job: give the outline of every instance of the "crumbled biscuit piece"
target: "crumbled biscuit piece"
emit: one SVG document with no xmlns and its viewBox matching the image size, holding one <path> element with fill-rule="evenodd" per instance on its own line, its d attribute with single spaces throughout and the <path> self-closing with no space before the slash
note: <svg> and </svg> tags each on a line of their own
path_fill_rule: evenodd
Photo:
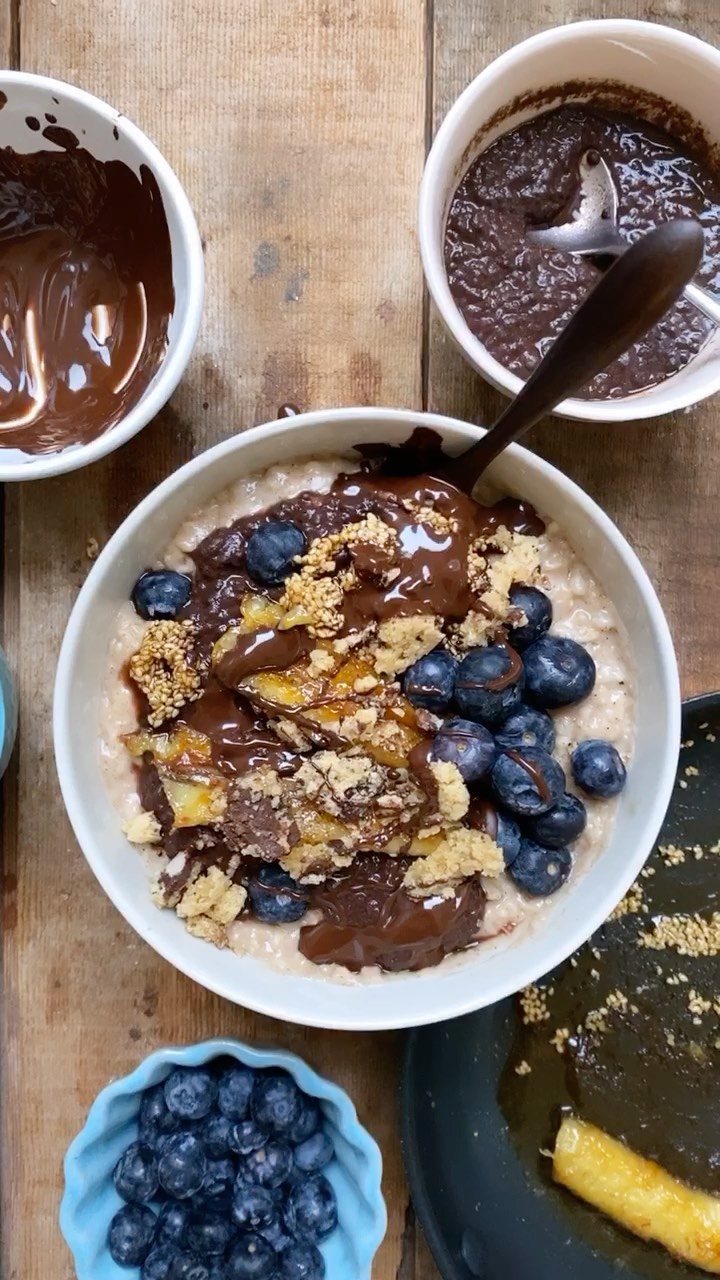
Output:
<svg viewBox="0 0 720 1280">
<path fill-rule="evenodd" d="M 187 851 L 182 851 L 174 856 L 167 864 L 153 883 L 151 887 L 151 897 L 158 908 L 175 907 L 185 889 L 200 874 L 201 866 L 200 862 Z"/>
<path fill-rule="evenodd" d="M 135 815 L 124 824 L 123 829 L 127 839 L 133 844 L 154 844 L 161 841 L 161 830 L 160 825 L 154 813 L 144 810 Z"/>
<path fill-rule="evenodd" d="M 457 766 L 453 762 L 437 761 L 429 761 L 429 768 L 437 784 L 438 800 L 438 809 L 441 817 L 450 822 L 459 822 L 468 811 L 470 798 L 468 790 Z"/>
<path fill-rule="evenodd" d="M 365 675 L 355 680 L 353 686 L 354 692 L 359 693 L 369 692 L 378 686 L 378 680 L 372 675 Z"/>
<path fill-rule="evenodd" d="M 325 843 L 312 844 L 301 842 L 293 847 L 288 854 L 281 859 L 281 865 L 293 879 L 306 883 L 319 883 L 334 871 L 348 866 L 352 863 L 354 855 L 338 852 Z"/>
<path fill-rule="evenodd" d="M 502 624 L 502 620 L 478 611 L 470 610 L 462 622 L 452 627 L 451 635 L 454 648 L 459 651 L 482 646 L 488 643 L 495 635 Z"/>
<path fill-rule="evenodd" d="M 459 827 L 447 830 L 437 849 L 426 856 L 417 858 L 409 868 L 404 878 L 405 887 L 420 896 L 439 891 L 438 887 L 452 887 L 467 878 L 478 873 L 490 877 L 498 876 L 504 869 L 504 860 L 501 850 L 487 833 Z"/>
<path fill-rule="evenodd" d="M 540 562 L 538 540 L 525 534 L 510 533 L 506 530 L 497 530 L 497 538 L 506 533 L 503 553 L 488 559 L 486 574 L 488 585 L 486 589 L 480 591 L 480 599 L 496 618 L 505 619 L 510 608 L 509 593 L 512 586 L 516 583 L 531 583 L 536 579 Z"/>
<path fill-rule="evenodd" d="M 268 861 L 275 861 L 287 853 L 298 838 L 299 833 L 290 810 L 283 805 L 283 784 L 277 773 L 268 767 L 239 779 L 231 786 L 223 828 L 223 837 L 229 849 L 250 857 L 256 857 Z"/>
<path fill-rule="evenodd" d="M 177 716 L 184 705 L 200 696 L 201 677 L 190 661 L 195 630 L 194 624 L 190 620 L 180 621 L 163 620 L 150 623 L 144 635 L 139 649 L 130 660 L 129 674 L 145 695 L 150 707 L 148 722 L 150 726 L 156 727 Z"/>
<path fill-rule="evenodd" d="M 231 884 L 222 897 L 207 913 L 211 919 L 218 923 L 226 925 L 234 921 L 240 914 L 244 908 L 247 900 L 247 890 L 240 884 Z"/>
<path fill-rule="evenodd" d="M 211 909 L 218 904 L 232 884 L 230 880 L 219 867 L 213 866 L 201 875 L 185 890 L 177 907 L 177 914 L 184 918 L 189 918 L 209 913 Z"/>
<path fill-rule="evenodd" d="M 332 655 L 327 649 L 317 648 L 310 651 L 309 658 L 308 672 L 312 676 L 316 676 L 325 674 L 334 670 L 336 662 Z"/>
<path fill-rule="evenodd" d="M 189 933 L 200 939 L 211 943 L 221 950 L 229 944 L 224 926 L 204 915 L 186 919 L 186 928 Z"/>
<path fill-rule="evenodd" d="M 373 663 L 378 674 L 394 677 L 435 648 L 442 638 L 442 628 L 437 617 L 431 614 L 392 618 L 380 623 L 377 640 L 373 648 Z"/>
<path fill-rule="evenodd" d="M 378 708 L 374 706 L 359 707 L 352 715 L 343 717 L 337 726 L 337 731 L 340 737 L 352 743 L 360 741 L 372 731 L 379 718 Z"/>
<path fill-rule="evenodd" d="M 303 763 L 295 775 L 294 781 L 302 786 L 306 797 L 336 817 L 348 807 L 365 808 L 381 793 L 385 784 L 384 772 L 365 754 L 350 754 L 340 755 L 335 751 L 326 750 L 317 752 L 311 759 Z"/>
<path fill-rule="evenodd" d="M 311 741 L 305 735 L 295 721 L 285 717 L 280 717 L 279 719 L 270 721 L 270 726 L 281 740 L 285 741 L 296 751 L 301 754 L 310 751 L 312 747 Z"/>
</svg>

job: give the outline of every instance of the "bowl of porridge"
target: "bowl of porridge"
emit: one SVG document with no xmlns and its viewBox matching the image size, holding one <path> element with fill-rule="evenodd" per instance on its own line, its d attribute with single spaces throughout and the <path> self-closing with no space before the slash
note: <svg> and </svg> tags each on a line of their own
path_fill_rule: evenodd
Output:
<svg viewBox="0 0 720 1280">
<path fill-rule="evenodd" d="M 54 712 L 55 752 L 62 792 L 78 841 L 102 886 L 131 925 L 170 962 L 209 989 L 259 1012 L 308 1025 L 373 1030 L 438 1021 L 490 1004 L 550 970 L 588 937 L 625 893 L 652 847 L 672 790 L 679 743 L 679 685 L 672 643 L 659 603 L 641 564 L 608 517 L 573 482 L 523 448 L 511 447 L 492 465 L 485 488 L 468 499 L 442 477 L 443 454 L 459 453 L 477 438 L 477 428 L 441 416 L 380 409 L 346 409 L 307 414 L 252 429 L 211 449 L 166 480 L 124 521 L 91 570 L 70 618 L 58 665 Z"/>
</svg>

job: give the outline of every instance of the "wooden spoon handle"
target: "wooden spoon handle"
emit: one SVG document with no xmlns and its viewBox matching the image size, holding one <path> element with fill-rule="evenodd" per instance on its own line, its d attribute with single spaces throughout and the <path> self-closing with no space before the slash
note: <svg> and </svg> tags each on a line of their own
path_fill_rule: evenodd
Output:
<svg viewBox="0 0 720 1280">
<path fill-rule="evenodd" d="M 566 398 L 576 392 L 644 335 L 672 306 L 696 272 L 702 259 L 704 240 L 701 225 L 689 218 L 665 223 L 635 242 L 607 271 L 564 328 L 515 399 L 508 406 L 480 442 L 447 464 L 446 475 L 460 488 L 469 493 L 484 470 L 500 451 Z"/>
</svg>

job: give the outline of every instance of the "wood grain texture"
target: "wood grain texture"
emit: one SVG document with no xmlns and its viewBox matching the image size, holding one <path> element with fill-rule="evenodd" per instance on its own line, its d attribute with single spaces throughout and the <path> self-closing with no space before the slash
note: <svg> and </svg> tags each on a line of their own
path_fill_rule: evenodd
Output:
<svg viewBox="0 0 720 1280">
<path fill-rule="evenodd" d="M 348 1088 L 384 1153 L 391 1226 L 375 1269 L 379 1280 L 396 1280 L 407 1200 L 396 1127 L 397 1042 L 393 1036 L 363 1038 L 275 1025 L 213 997 L 178 974 L 140 941 L 106 900 L 83 861 L 64 816 L 52 759 L 50 723 L 53 670 L 67 615 L 89 567 L 85 549 L 89 536 L 103 543 L 129 509 L 161 478 L 216 439 L 275 415 L 279 404 L 419 403 L 423 279 L 414 239 L 416 193 L 424 156 L 424 12 L 416 0 L 293 0 L 157 0 L 101 6 L 86 0 L 22 0 L 21 63 L 25 69 L 57 75 L 99 93 L 134 118 L 157 142 L 186 184 L 206 242 L 207 298 L 203 327 L 189 373 L 171 405 L 139 439 L 85 473 L 7 491 L 4 642 L 19 679 L 22 713 L 19 750 L 6 786 L 4 853 L 5 1223 L 2 1265 L 3 1280 L 70 1280 L 72 1268 L 57 1228 L 61 1157 L 100 1087 L 159 1045 L 223 1034 L 291 1047 Z"/>
</svg>

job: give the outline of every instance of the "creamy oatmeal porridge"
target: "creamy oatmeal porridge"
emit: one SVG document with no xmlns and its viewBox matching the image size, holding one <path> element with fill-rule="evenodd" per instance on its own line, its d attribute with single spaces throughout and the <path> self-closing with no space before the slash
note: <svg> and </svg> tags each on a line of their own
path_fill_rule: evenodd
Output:
<svg viewBox="0 0 720 1280">
<path fill-rule="evenodd" d="M 185 523 L 159 563 L 142 576 L 117 621 L 102 704 L 101 750 L 104 776 L 128 837 L 145 859 L 156 905 L 176 910 L 193 934 L 290 971 L 348 981 L 380 980 L 389 972 L 427 967 L 501 932 L 530 927 L 545 898 L 582 870 L 607 845 L 634 737 L 634 694 L 625 640 L 612 606 L 556 527 L 514 499 L 481 506 L 431 477 L 363 470 L 341 458 L 301 462 L 240 481 Z"/>
</svg>

